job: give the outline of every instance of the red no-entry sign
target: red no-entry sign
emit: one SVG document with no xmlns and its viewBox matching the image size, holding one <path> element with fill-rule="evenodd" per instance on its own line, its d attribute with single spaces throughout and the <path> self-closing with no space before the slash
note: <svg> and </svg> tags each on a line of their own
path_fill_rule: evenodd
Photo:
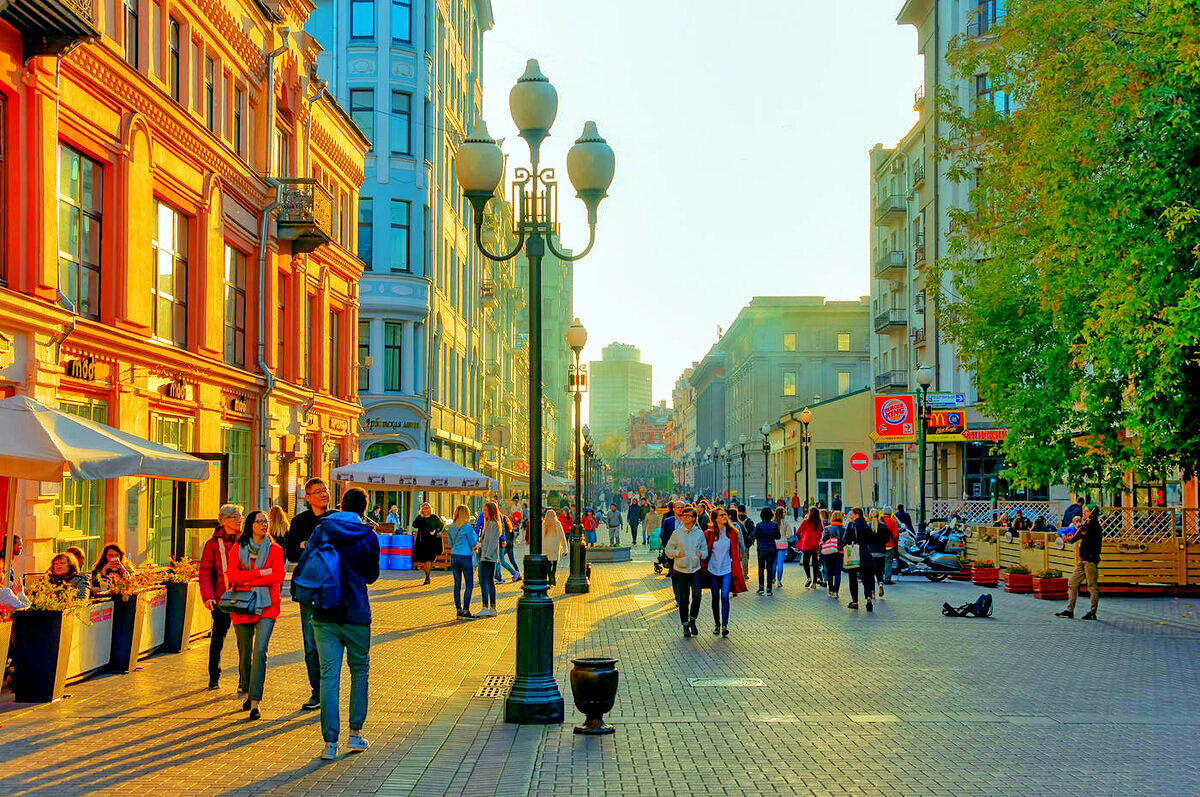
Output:
<svg viewBox="0 0 1200 797">
<path fill-rule="evenodd" d="M 865 471 L 869 465 L 869 458 L 865 453 L 857 452 L 850 459 L 850 464 L 853 469 L 857 471 Z"/>
</svg>

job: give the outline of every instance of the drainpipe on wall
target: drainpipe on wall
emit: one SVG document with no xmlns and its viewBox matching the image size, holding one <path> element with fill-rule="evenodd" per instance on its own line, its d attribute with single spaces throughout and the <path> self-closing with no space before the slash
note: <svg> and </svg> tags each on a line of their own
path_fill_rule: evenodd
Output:
<svg viewBox="0 0 1200 797">
<path fill-rule="evenodd" d="M 265 339 L 264 335 L 268 292 L 262 289 L 266 279 L 266 256 L 270 214 L 280 206 L 282 201 L 282 185 L 273 174 L 274 162 L 274 123 L 276 110 L 274 64 L 275 58 L 286 51 L 290 28 L 284 27 L 279 30 L 283 43 L 275 50 L 265 54 L 267 65 L 267 97 L 268 101 L 265 182 L 275 189 L 275 198 L 262 212 L 259 243 L 258 290 L 257 365 L 266 380 L 259 406 L 260 494 L 259 507 L 269 506 L 267 481 L 268 465 L 268 401 L 275 384 L 275 377 L 265 362 Z"/>
</svg>

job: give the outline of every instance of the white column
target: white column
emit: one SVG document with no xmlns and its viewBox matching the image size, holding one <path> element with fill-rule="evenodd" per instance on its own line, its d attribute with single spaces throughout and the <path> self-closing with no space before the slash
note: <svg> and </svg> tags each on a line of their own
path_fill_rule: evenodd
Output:
<svg viewBox="0 0 1200 797">
<path fill-rule="evenodd" d="M 402 364 L 401 368 L 402 378 L 402 392 L 411 396 L 415 391 L 415 376 L 417 365 L 417 361 L 414 342 L 414 323 L 410 321 L 402 321 Z"/>
<path fill-rule="evenodd" d="M 370 322 L 369 344 L 370 354 L 373 359 L 373 365 L 370 370 L 369 379 L 369 392 L 377 395 L 383 393 L 384 385 L 384 321 L 379 318 L 372 318 Z"/>
</svg>

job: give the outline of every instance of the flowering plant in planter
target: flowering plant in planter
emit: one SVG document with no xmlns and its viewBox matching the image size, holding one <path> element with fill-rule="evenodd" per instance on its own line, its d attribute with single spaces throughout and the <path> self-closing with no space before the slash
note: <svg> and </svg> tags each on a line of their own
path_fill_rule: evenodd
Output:
<svg viewBox="0 0 1200 797">
<path fill-rule="evenodd" d="M 89 598 L 80 596 L 78 588 L 70 584 L 55 585 L 44 578 L 35 581 L 27 587 L 26 594 L 30 602 L 29 608 L 33 610 L 54 611 L 75 615 L 84 625 L 90 625 L 88 613 L 84 611 L 90 604 Z"/>
<path fill-rule="evenodd" d="M 1047 568 L 1039 571 L 1034 574 L 1034 578 L 1041 579 L 1062 578 L 1063 574 L 1061 570 L 1051 568 Z"/>
<path fill-rule="evenodd" d="M 977 569 L 992 569 L 996 568 L 996 564 L 991 559 L 975 559 L 972 566 Z"/>
<path fill-rule="evenodd" d="M 1045 542 L 1041 540 L 1031 538 L 1027 538 L 1022 541 L 1022 547 L 1027 550 L 1045 550 Z"/>
<path fill-rule="evenodd" d="M 997 537 L 996 533 L 985 530 L 981 530 L 979 536 L 982 543 L 993 543 L 996 541 Z"/>
<path fill-rule="evenodd" d="M 1035 598 L 1051 600 L 1062 599 L 1067 596 L 1067 579 L 1063 577 L 1062 570 L 1048 568 L 1038 571 L 1032 578 L 1032 590 Z"/>
<path fill-rule="evenodd" d="M 167 583 L 188 583 L 199 578 L 199 562 L 185 557 L 178 559 L 171 558 L 169 567 L 164 574 L 163 581 Z"/>
<path fill-rule="evenodd" d="M 1004 590 L 1007 592 L 1024 594 L 1032 591 L 1032 576 L 1028 567 L 1022 564 L 1017 564 L 1005 567 L 1004 578 Z"/>
<path fill-rule="evenodd" d="M 139 569 L 133 569 L 122 575 L 115 573 L 106 576 L 102 579 L 103 591 L 112 596 L 122 598 L 128 598 L 141 592 L 159 585 L 162 581 L 157 571 L 152 565 Z"/>
<path fill-rule="evenodd" d="M 0 623 L 6 623 L 11 622 L 12 618 L 12 610 L 6 607 L 0 607 Z"/>
<path fill-rule="evenodd" d="M 1006 567 L 1005 570 L 1006 574 L 1021 575 L 1027 575 L 1031 573 L 1030 569 L 1026 566 L 1021 564 L 1017 564 Z"/>
</svg>

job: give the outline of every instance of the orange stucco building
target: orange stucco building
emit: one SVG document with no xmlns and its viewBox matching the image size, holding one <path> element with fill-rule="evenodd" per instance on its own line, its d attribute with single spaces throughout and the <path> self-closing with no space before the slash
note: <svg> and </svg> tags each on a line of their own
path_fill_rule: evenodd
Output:
<svg viewBox="0 0 1200 797">
<path fill-rule="evenodd" d="M 355 254 L 357 200 L 368 143 L 315 78 L 316 42 L 300 31 L 313 6 L 309 0 L 15 0 L 0 13 L 0 396 L 20 393 L 181 450 L 226 456 L 223 479 L 218 456 L 211 477 L 187 498 L 188 517 L 208 517 L 222 493 L 251 509 L 277 502 L 294 512 L 303 480 L 353 456 L 358 415 L 354 369 L 360 263 Z M 131 478 L 86 483 L 67 479 L 60 483 L 22 483 L 21 494 L 0 496 L 15 509 L 15 527 L 26 541 L 26 570 L 45 567 L 52 552 L 77 543 L 93 558 L 105 541 L 120 542 L 136 562 L 164 562 L 173 553 L 196 554 L 209 529 L 192 528 L 172 538 L 172 484 Z"/>
</svg>

